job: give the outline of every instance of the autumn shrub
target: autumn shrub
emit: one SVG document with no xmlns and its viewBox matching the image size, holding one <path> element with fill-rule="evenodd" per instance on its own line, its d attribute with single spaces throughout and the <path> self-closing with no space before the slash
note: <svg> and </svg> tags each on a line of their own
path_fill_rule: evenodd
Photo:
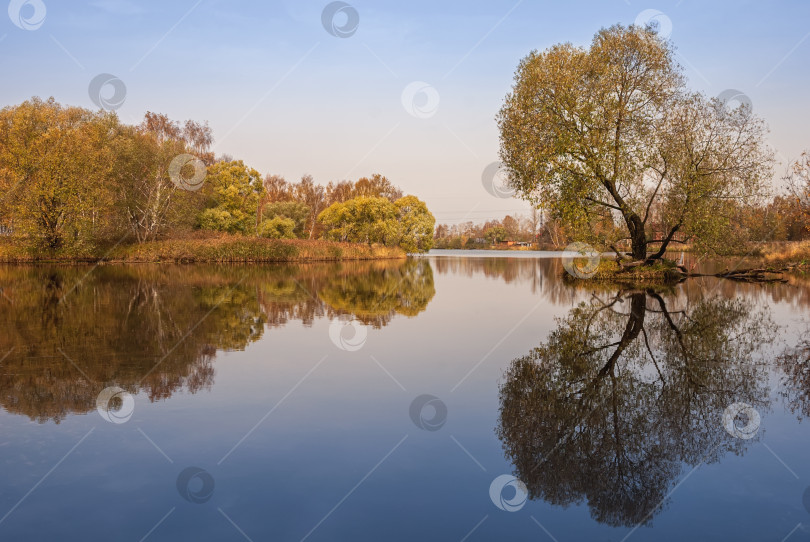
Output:
<svg viewBox="0 0 810 542">
<path fill-rule="evenodd" d="M 293 239 L 297 237 L 295 233 L 296 224 L 294 220 L 281 216 L 277 216 L 266 220 L 260 224 L 258 233 L 260 237 L 274 239 Z"/>
</svg>

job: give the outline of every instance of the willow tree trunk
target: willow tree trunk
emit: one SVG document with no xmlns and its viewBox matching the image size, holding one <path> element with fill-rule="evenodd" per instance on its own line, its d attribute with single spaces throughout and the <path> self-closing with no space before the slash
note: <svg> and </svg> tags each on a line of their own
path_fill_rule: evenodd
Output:
<svg viewBox="0 0 810 542">
<path fill-rule="evenodd" d="M 647 255 L 647 242 L 644 223 L 636 213 L 632 212 L 624 212 L 624 217 L 630 237 L 631 243 L 631 250 L 633 259 L 637 261 L 646 259 Z"/>
<path fill-rule="evenodd" d="M 631 233 L 631 243 L 633 259 L 636 260 L 645 260 L 647 256 L 646 243 L 646 236 L 643 227 Z"/>
</svg>

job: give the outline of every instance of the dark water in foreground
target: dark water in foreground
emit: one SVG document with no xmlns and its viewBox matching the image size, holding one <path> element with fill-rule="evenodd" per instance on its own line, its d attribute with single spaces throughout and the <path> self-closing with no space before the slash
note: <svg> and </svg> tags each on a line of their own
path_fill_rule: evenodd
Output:
<svg viewBox="0 0 810 542">
<path fill-rule="evenodd" d="M 668 291 L 622 291 L 597 283 L 574 287 L 560 279 L 562 264 L 558 258 L 440 256 L 397 262 L 288 266 L 0 267 L 0 540 L 404 540 L 789 540 L 810 540 L 810 391 L 809 283 L 795 277 L 790 284 L 750 285 L 696 278 Z"/>
</svg>

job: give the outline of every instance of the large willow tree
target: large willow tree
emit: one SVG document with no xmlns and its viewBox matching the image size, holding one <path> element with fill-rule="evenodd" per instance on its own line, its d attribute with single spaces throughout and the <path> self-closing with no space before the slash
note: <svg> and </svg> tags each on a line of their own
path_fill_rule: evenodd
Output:
<svg viewBox="0 0 810 542">
<path fill-rule="evenodd" d="M 733 225 L 733 211 L 748 198 L 762 195 L 771 177 L 772 156 L 764 141 L 766 126 L 745 106 L 730 110 L 723 102 L 687 90 L 681 68 L 675 63 L 672 45 L 658 36 L 652 28 L 615 26 L 598 32 L 588 50 L 566 43 L 527 55 L 518 67 L 512 92 L 508 95 L 498 117 L 501 144 L 500 155 L 518 196 L 551 211 L 579 238 L 594 237 L 606 244 L 629 239 L 634 260 L 648 263 L 662 257 L 670 242 L 690 240 L 713 249 L 723 242 L 725 230 Z M 660 246 L 654 253 L 648 253 L 648 245 Z"/>
</svg>

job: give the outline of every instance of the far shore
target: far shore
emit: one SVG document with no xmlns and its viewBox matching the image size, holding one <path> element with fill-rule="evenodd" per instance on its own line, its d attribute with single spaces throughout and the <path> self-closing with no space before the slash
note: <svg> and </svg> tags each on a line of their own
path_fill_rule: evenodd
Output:
<svg viewBox="0 0 810 542">
<path fill-rule="evenodd" d="M 810 241 L 758 243 L 746 248 L 746 253 L 701 256 L 690 246 L 680 247 L 667 251 L 665 258 L 651 265 L 622 268 L 616 261 L 616 253 L 610 250 L 603 252 L 596 269 L 589 270 L 579 278 L 563 273 L 566 280 L 585 283 L 598 282 L 621 284 L 631 284 L 639 287 L 658 284 L 674 284 L 690 277 L 713 276 L 747 282 L 787 282 L 787 275 L 806 275 L 810 270 Z M 433 256 L 453 256 L 460 252 L 469 253 L 470 257 L 493 258 L 559 258 L 565 251 L 564 247 L 545 246 L 541 248 L 511 247 L 487 248 L 478 246 L 474 248 L 436 248 L 430 251 Z M 705 264 L 715 264 L 716 270 L 708 274 L 700 272 L 694 266 L 701 262 Z M 693 254 L 692 262 L 685 266 L 681 263 L 684 252 Z M 578 259 L 580 265 L 589 266 L 585 259 Z"/>
<path fill-rule="evenodd" d="M 776 242 L 761 242 L 751 243 L 739 251 L 718 255 L 701 256 L 701 259 L 709 260 L 734 257 L 757 258 L 768 264 L 778 265 L 789 264 L 799 265 L 810 262 L 810 241 L 780 241 Z M 558 253 L 566 251 L 566 246 L 557 246 L 550 244 L 535 244 L 528 246 L 518 246 L 496 245 L 486 246 L 478 244 L 473 246 L 453 247 L 433 247 L 430 252 L 474 251 L 479 252 Z M 668 247 L 667 254 L 678 254 L 682 253 L 699 255 L 692 245 Z M 611 250 L 605 250 L 603 254 L 616 254 Z M 657 245 L 651 245 L 651 249 L 657 249 Z"/>
</svg>

